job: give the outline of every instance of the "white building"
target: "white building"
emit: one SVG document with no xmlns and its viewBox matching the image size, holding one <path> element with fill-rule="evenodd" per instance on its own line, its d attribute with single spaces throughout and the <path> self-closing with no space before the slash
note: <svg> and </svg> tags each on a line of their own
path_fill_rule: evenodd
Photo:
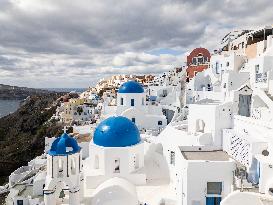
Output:
<svg viewBox="0 0 273 205">
<path fill-rule="evenodd" d="M 176 155 L 175 168 L 177 176 L 176 181 L 174 181 L 178 200 L 178 204 L 219 204 L 222 198 L 224 198 L 233 191 L 233 174 L 235 170 L 235 162 L 230 158 L 228 154 L 222 151 L 198 151 L 190 149 L 184 147 L 180 147 L 180 150 L 177 150 Z"/>
</svg>

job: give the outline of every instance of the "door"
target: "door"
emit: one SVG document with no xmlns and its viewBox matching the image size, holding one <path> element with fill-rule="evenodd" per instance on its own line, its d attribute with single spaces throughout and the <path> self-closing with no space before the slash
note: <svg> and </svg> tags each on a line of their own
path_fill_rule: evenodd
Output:
<svg viewBox="0 0 273 205">
<path fill-rule="evenodd" d="M 163 97 L 166 97 L 167 95 L 167 90 L 163 90 Z"/>
<path fill-rule="evenodd" d="M 221 197 L 206 197 L 206 205 L 220 205 L 221 199 Z"/>
<path fill-rule="evenodd" d="M 249 117 L 250 115 L 251 98 L 251 95 L 244 95 L 240 94 L 239 97 L 239 113 L 238 113 L 239 115 Z"/>
</svg>

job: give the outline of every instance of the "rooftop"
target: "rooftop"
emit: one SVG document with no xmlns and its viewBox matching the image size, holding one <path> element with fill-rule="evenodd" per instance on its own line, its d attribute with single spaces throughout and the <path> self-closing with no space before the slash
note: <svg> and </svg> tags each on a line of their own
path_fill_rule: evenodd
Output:
<svg viewBox="0 0 273 205">
<path fill-rule="evenodd" d="M 222 151 L 185 151 L 181 150 L 181 152 L 183 156 L 186 160 L 198 160 L 215 161 L 229 161 L 230 157 L 229 156 L 226 152 Z"/>
</svg>

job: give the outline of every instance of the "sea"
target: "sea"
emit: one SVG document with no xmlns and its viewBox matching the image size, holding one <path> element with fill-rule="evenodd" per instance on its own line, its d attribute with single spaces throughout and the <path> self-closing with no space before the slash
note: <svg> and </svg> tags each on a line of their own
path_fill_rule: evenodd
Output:
<svg viewBox="0 0 273 205">
<path fill-rule="evenodd" d="M 0 100 L 0 118 L 1 118 L 16 111 L 20 106 L 21 100 Z M 45 90 L 60 92 L 69 92 L 73 91 L 79 93 L 81 93 L 87 90 L 87 88 L 42 88 Z"/>
<path fill-rule="evenodd" d="M 0 118 L 5 116 L 16 111 L 19 108 L 20 104 L 21 101 L 19 100 L 0 100 Z"/>
<path fill-rule="evenodd" d="M 46 90 L 60 92 L 70 92 L 75 91 L 73 92 L 81 93 L 87 90 L 87 88 L 43 88 L 41 89 Z"/>
</svg>

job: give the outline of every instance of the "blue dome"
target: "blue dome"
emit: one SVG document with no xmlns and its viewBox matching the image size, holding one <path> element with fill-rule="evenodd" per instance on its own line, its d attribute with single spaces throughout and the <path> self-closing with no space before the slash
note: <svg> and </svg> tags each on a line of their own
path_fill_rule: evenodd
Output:
<svg viewBox="0 0 273 205">
<path fill-rule="evenodd" d="M 130 81 L 123 83 L 120 87 L 118 91 L 118 93 L 143 93 L 144 91 L 144 90 L 141 84 L 135 81 Z"/>
<path fill-rule="evenodd" d="M 48 153 L 48 154 L 53 156 L 60 155 L 67 155 L 77 153 L 81 148 L 79 147 L 77 142 L 76 139 L 75 139 L 67 134 L 68 133 L 65 133 L 61 135 L 61 136 L 54 140 L 54 141 L 52 144 L 51 148 Z"/>
<path fill-rule="evenodd" d="M 122 147 L 131 146 L 137 144 L 141 141 L 140 136 L 138 129 L 134 123 L 127 118 L 119 116 L 117 117 L 111 117 L 101 122 L 97 127 L 94 133 L 93 141 L 95 145 L 106 147 Z"/>
</svg>

